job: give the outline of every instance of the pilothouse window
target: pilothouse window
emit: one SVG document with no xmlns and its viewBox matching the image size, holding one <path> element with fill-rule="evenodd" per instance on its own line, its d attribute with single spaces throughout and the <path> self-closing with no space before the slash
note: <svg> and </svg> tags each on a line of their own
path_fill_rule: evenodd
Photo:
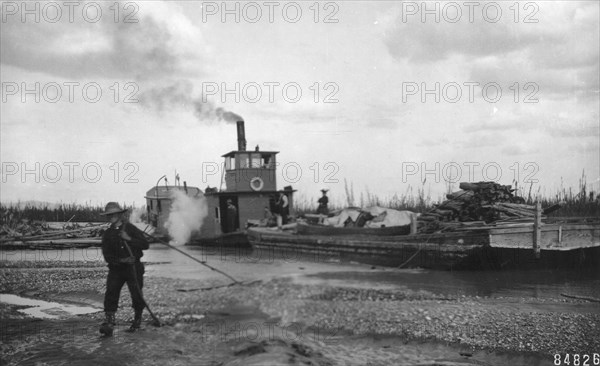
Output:
<svg viewBox="0 0 600 366">
<path fill-rule="evenodd" d="M 271 159 L 271 155 L 262 155 L 263 163 L 262 167 L 266 168 L 270 168 Z"/>
<path fill-rule="evenodd" d="M 225 161 L 226 166 L 226 170 L 231 170 L 235 169 L 235 158 L 233 157 L 227 157 Z"/>
<path fill-rule="evenodd" d="M 247 168 L 249 167 L 250 159 L 249 155 L 247 154 L 240 154 L 239 156 L 240 164 L 240 168 Z"/>
<path fill-rule="evenodd" d="M 259 154 L 251 154 L 251 167 L 253 168 L 257 168 L 261 167 L 261 155 Z"/>
<path fill-rule="evenodd" d="M 273 154 L 251 153 L 238 153 L 234 156 L 230 156 L 225 158 L 225 169 L 228 170 L 242 169 L 253 168 L 273 168 L 275 164 L 275 157 Z"/>
</svg>

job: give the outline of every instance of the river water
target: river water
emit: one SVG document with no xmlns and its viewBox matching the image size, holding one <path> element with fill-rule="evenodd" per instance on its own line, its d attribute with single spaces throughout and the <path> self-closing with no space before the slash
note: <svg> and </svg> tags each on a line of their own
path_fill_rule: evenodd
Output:
<svg viewBox="0 0 600 366">
<path fill-rule="evenodd" d="M 182 246 L 177 248 L 212 266 L 227 273 L 239 281 L 266 280 L 282 276 L 303 277 L 302 282 L 325 282 L 341 284 L 345 286 L 390 287 L 402 287 L 416 290 L 421 289 L 435 293 L 461 296 L 554 298 L 566 294 L 600 298 L 600 269 L 572 270 L 510 270 L 488 271 L 442 271 L 418 269 L 398 269 L 386 267 L 378 267 L 354 262 L 344 263 L 329 257 L 300 256 L 293 253 L 262 253 L 244 249 L 229 249 L 190 247 Z M 153 244 L 146 252 L 142 260 L 147 263 L 146 276 L 188 279 L 209 279 L 220 278 L 227 281 L 222 275 L 167 247 Z M 103 262 L 102 254 L 100 248 L 84 248 L 86 249 L 0 251 L 0 261 L 58 261 L 66 263 L 80 261 Z"/>
</svg>

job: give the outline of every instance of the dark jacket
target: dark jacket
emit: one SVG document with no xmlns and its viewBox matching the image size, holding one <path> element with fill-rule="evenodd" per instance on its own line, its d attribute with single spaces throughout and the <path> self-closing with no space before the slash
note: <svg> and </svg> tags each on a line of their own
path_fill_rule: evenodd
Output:
<svg viewBox="0 0 600 366">
<path fill-rule="evenodd" d="M 120 259 L 130 257 L 130 254 L 124 244 L 124 239 L 121 238 L 121 231 L 124 230 L 132 239 L 127 243 L 137 261 L 143 256 L 142 250 L 145 250 L 149 248 L 149 243 L 145 238 L 142 231 L 132 224 L 130 223 L 120 224 L 119 228 L 112 225 L 104 232 L 102 239 L 102 251 L 105 261 L 110 264 L 116 264 L 120 263 Z"/>
<path fill-rule="evenodd" d="M 328 213 L 328 197 L 326 196 L 321 196 L 323 197 L 319 198 L 318 203 L 317 213 L 319 214 L 323 214 L 327 215 Z"/>
</svg>

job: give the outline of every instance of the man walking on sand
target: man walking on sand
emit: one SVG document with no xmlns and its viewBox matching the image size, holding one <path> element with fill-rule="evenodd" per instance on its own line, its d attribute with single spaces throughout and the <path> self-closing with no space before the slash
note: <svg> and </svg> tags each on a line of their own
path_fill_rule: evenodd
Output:
<svg viewBox="0 0 600 366">
<path fill-rule="evenodd" d="M 112 225 L 104 232 L 102 239 L 102 252 L 105 260 L 108 264 L 109 271 L 107 277 L 104 307 L 106 318 L 100 328 L 100 333 L 106 336 L 111 336 L 115 325 L 115 314 L 117 310 L 121 289 L 126 282 L 132 299 L 132 306 L 134 310 L 134 320 L 128 331 L 133 332 L 140 328 L 145 303 L 142 294 L 144 266 L 140 259 L 143 255 L 142 251 L 149 248 L 148 242 L 144 237 L 143 232 L 127 221 L 125 214 L 126 210 L 121 208 L 117 202 L 109 202 L 101 215 L 106 216 Z"/>
</svg>

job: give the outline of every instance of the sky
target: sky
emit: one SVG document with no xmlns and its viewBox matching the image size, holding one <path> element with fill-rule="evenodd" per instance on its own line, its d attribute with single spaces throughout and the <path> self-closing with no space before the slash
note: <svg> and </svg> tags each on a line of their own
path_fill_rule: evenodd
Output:
<svg viewBox="0 0 600 366">
<path fill-rule="evenodd" d="M 549 195 L 564 187 L 577 188 L 583 175 L 589 190 L 600 191 L 599 1 L 482 2 L 338 1 L 258 2 L 164 1 L 49 3 L 3 1 L 0 38 L 2 97 L 0 120 L 2 175 L 1 202 L 30 201 L 103 204 L 112 200 L 142 206 L 145 193 L 165 174 L 172 185 L 176 173 L 192 187 L 220 187 L 222 155 L 237 148 L 235 116 L 244 118 L 248 148 L 279 151 L 278 187 L 292 185 L 303 202 L 315 202 L 324 187 L 335 202 L 344 202 L 346 185 L 354 190 L 356 196 L 372 194 L 385 200 L 396 195 L 414 194 L 423 187 L 435 199 L 449 189 L 457 191 L 459 182 L 490 180 Z"/>
</svg>

